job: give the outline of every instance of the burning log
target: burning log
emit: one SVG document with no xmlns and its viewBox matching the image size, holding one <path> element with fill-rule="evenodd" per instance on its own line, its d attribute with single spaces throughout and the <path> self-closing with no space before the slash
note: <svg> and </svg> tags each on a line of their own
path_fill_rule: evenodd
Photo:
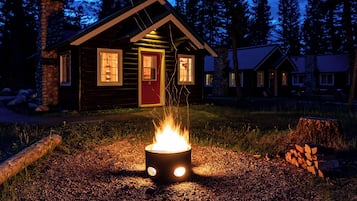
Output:
<svg viewBox="0 0 357 201">
<path fill-rule="evenodd" d="M 4 183 L 7 179 L 15 175 L 22 170 L 43 156 L 49 151 L 53 149 L 57 146 L 62 143 L 62 137 L 58 135 L 51 135 L 49 136 L 44 138 L 29 147 L 26 148 L 11 158 L 5 161 L 1 164 L 0 165 L 0 184 Z"/>
<path fill-rule="evenodd" d="M 299 144 L 295 144 L 295 149 L 290 149 L 285 155 L 285 160 L 295 166 L 300 167 L 306 170 L 314 175 L 318 175 L 320 177 L 325 177 L 339 168 L 339 161 L 334 158 L 333 151 L 335 151 L 331 148 L 324 147 L 319 145 L 309 144 L 304 144 L 303 146 Z"/>
</svg>

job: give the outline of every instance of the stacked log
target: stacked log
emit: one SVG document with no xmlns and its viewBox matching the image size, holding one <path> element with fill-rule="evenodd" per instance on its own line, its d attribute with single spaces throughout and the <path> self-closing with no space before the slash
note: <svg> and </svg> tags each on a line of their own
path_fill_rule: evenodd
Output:
<svg viewBox="0 0 357 201">
<path fill-rule="evenodd" d="M 325 177 L 331 175 L 335 170 L 339 168 L 339 161 L 335 158 L 333 154 L 334 150 L 331 148 L 327 148 L 319 145 L 311 144 L 306 144 L 302 145 L 298 144 L 295 144 L 294 148 L 290 149 L 285 155 L 286 161 L 292 164 L 297 167 L 304 169 L 309 172 L 320 177 Z"/>
</svg>

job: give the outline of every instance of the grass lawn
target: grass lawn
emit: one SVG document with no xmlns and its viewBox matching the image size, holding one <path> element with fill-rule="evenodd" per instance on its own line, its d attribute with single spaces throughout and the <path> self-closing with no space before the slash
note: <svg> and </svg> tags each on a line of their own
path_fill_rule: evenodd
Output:
<svg viewBox="0 0 357 201">
<path fill-rule="evenodd" d="M 356 149 L 357 131 L 356 116 L 352 117 L 346 113 L 342 112 L 326 112 L 310 110 L 298 111 L 261 111 L 244 110 L 225 106 L 203 105 L 193 105 L 188 108 L 182 107 L 177 113 L 177 118 L 181 121 L 182 125 L 189 128 L 191 143 L 208 146 L 217 146 L 244 152 L 251 154 L 259 154 L 264 155 L 267 153 L 271 154 L 282 153 L 286 150 L 286 145 L 281 143 L 288 138 L 291 131 L 294 130 L 301 116 L 313 116 L 335 118 L 341 121 L 346 136 L 345 141 L 346 146 L 353 150 Z M 155 109 L 123 109 L 110 111 L 90 113 L 86 114 L 91 116 L 95 115 L 102 116 L 110 115 L 127 116 L 127 118 L 118 118 L 121 120 L 115 120 L 115 118 L 103 118 L 105 121 L 93 121 L 87 122 L 69 123 L 57 126 L 26 125 L 14 124 L 4 124 L 0 126 L 0 161 L 2 161 L 29 145 L 43 137 L 53 133 L 60 134 L 63 138 L 63 144 L 57 148 L 56 154 L 69 154 L 88 149 L 91 149 L 97 145 L 108 144 L 118 139 L 127 138 L 131 138 L 145 142 L 151 143 L 154 132 L 153 121 L 157 121 L 162 115 L 161 108 Z M 9 197 L 9 192 L 11 192 L 11 186 L 17 180 L 26 179 L 26 173 L 22 173 L 0 187 L 2 197 Z M 37 171 L 34 165 L 30 171 Z"/>
</svg>

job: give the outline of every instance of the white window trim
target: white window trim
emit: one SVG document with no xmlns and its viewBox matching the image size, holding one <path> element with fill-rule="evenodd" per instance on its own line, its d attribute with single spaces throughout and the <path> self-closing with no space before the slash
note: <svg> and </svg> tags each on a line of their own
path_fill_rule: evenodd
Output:
<svg viewBox="0 0 357 201">
<path fill-rule="evenodd" d="M 117 49 L 101 48 L 97 48 L 97 86 L 122 86 L 123 84 L 123 54 L 121 49 Z M 101 64 L 100 53 L 103 52 L 118 53 L 118 81 L 116 82 L 102 82 L 101 79 Z"/>
<path fill-rule="evenodd" d="M 71 86 L 71 72 L 72 68 L 71 63 L 71 51 L 70 50 L 60 53 L 60 86 Z M 68 69 L 69 73 L 69 78 L 68 76 L 69 81 L 67 82 L 63 82 L 62 79 L 63 70 L 64 66 L 62 57 L 65 55 L 68 55 L 69 57 L 69 65 L 68 63 L 69 67 Z"/>
<path fill-rule="evenodd" d="M 319 77 L 320 85 L 323 86 L 334 86 L 334 73 L 320 73 Z M 322 83 L 322 76 L 329 76 L 327 75 L 332 75 L 332 83 Z"/>
<path fill-rule="evenodd" d="M 265 82 L 264 78 L 265 74 L 264 76 L 264 71 L 257 71 L 257 87 L 264 87 L 264 82 Z M 258 74 L 261 73 L 262 73 L 262 78 L 263 76 L 262 82 L 263 82 L 261 86 L 259 83 Z"/>
<path fill-rule="evenodd" d="M 195 57 L 194 55 L 182 54 L 178 54 L 178 67 L 177 65 L 178 73 L 177 71 L 178 75 L 177 77 L 178 81 L 178 84 L 181 85 L 194 85 L 195 83 Z M 180 63 L 180 58 L 182 57 L 187 58 L 191 58 L 192 60 L 192 66 L 191 71 L 192 81 L 180 81 L 180 68 L 179 70 L 180 66 L 179 67 Z"/>
</svg>

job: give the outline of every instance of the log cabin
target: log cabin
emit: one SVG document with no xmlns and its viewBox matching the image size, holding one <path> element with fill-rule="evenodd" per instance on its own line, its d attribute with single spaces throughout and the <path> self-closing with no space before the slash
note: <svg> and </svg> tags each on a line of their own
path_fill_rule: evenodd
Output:
<svg viewBox="0 0 357 201">
<path fill-rule="evenodd" d="M 291 74 L 295 69 L 295 65 L 291 60 L 289 56 L 281 50 L 280 46 L 276 44 L 271 44 L 267 45 L 263 45 L 237 48 L 239 82 L 244 97 L 290 96 L 291 84 Z M 233 64 L 233 53 L 232 49 L 226 49 L 222 48 L 217 50 L 219 57 L 214 57 L 209 55 L 205 57 L 205 94 L 208 96 L 236 96 L 236 85 L 235 74 Z"/>
<path fill-rule="evenodd" d="M 41 0 L 41 33 L 39 39 L 40 58 L 37 67 L 37 85 L 38 97 L 40 105 L 57 105 L 63 109 L 84 110 L 90 110 L 129 107 L 150 107 L 163 106 L 168 103 L 168 99 L 180 95 L 187 96 L 190 103 L 198 103 L 204 100 L 203 84 L 204 71 L 203 66 L 205 55 L 217 56 L 216 52 L 195 33 L 174 11 L 173 7 L 165 0 L 139 0 L 133 1 L 132 5 L 122 9 L 95 23 L 77 33 L 70 33 L 63 30 L 63 22 L 59 20 L 63 13 L 63 1 L 53 0 Z"/>
</svg>

